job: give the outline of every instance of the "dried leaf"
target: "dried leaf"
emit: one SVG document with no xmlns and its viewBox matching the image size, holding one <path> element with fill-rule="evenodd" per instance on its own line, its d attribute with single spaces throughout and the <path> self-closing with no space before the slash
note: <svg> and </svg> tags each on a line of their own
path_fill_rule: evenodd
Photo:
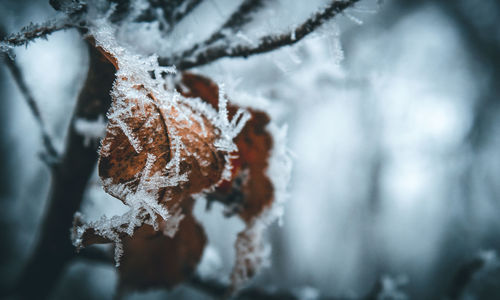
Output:
<svg viewBox="0 0 500 300">
<path fill-rule="evenodd" d="M 206 243 L 206 237 L 202 227 L 196 221 L 192 215 L 191 211 L 191 207 L 183 207 L 182 212 L 184 216 L 180 222 L 179 229 L 173 238 L 164 235 L 162 231 L 155 231 L 153 227 L 149 225 L 144 225 L 137 230 L 132 237 L 128 237 L 123 238 L 124 254 L 119 270 L 120 286 L 127 289 L 142 289 L 158 287 L 165 287 L 170 288 L 182 282 L 191 276 L 200 260 Z M 190 200 L 188 205 L 191 206 L 192 201 Z"/>
<path fill-rule="evenodd" d="M 238 150 L 232 154 L 231 164 L 233 168 L 231 178 L 220 183 L 212 197 L 218 198 L 218 200 L 228 205 L 233 204 L 239 204 L 235 208 L 243 220 L 248 223 L 261 214 L 265 208 L 271 206 L 273 199 L 273 186 L 266 173 L 272 146 L 272 136 L 265 128 L 271 120 L 265 112 L 249 109 L 251 116 L 235 140 Z M 177 88 L 185 97 L 198 97 L 216 107 L 218 106 L 218 86 L 208 78 L 190 73 L 184 73 L 182 77 L 182 85 Z M 228 105 L 229 120 L 231 121 L 238 109 L 236 105 Z"/>
<path fill-rule="evenodd" d="M 77 214 L 75 221 L 74 244 L 79 247 L 96 243 L 115 242 L 115 260 L 124 254 L 119 269 L 121 286 L 128 288 L 171 287 L 184 280 L 192 273 L 200 259 L 206 242 L 205 234 L 192 215 L 192 194 L 211 191 L 210 197 L 216 196 L 233 208 L 246 223 L 248 227 L 239 234 L 236 244 L 237 259 L 232 278 L 235 287 L 253 275 L 266 260 L 266 248 L 262 241 L 263 224 L 260 220 L 266 209 L 270 208 L 274 199 L 273 186 L 266 174 L 272 143 L 272 136 L 266 129 L 270 120 L 266 113 L 254 110 L 245 111 L 233 105 L 228 105 L 225 96 L 218 86 L 208 79 L 194 74 L 184 74 L 179 88 L 180 94 L 167 88 L 161 74 L 174 70 L 159 67 L 154 56 L 144 60 L 139 57 L 128 53 L 113 40 L 112 28 L 94 32 L 96 45 L 117 69 L 117 76 L 111 93 L 113 101 L 109 113 L 105 137 L 102 141 L 98 169 L 105 191 L 124 202 L 130 209 L 126 214 L 88 223 L 83 222 Z"/>
<path fill-rule="evenodd" d="M 187 119 L 179 122 L 175 117 L 182 113 L 173 107 L 167 109 L 160 105 L 153 95 L 148 93 L 149 102 L 137 99 L 129 99 L 119 104 L 114 103 L 109 114 L 110 118 L 105 137 L 102 143 L 99 162 L 99 174 L 104 184 L 105 191 L 125 202 L 129 192 L 135 193 L 140 186 L 141 178 L 146 175 L 151 178 L 146 178 L 145 186 L 148 191 L 157 192 L 158 202 L 164 204 L 168 208 L 172 207 L 193 193 L 197 193 L 213 185 L 219 181 L 225 165 L 224 153 L 214 148 L 214 143 L 217 138 L 213 125 L 201 115 L 198 119 Z M 155 156 L 147 170 L 149 174 L 144 174 L 148 159 L 150 155 Z M 172 178 L 180 178 L 186 176 L 182 181 L 168 181 Z M 196 115 L 191 110 L 191 114 L 184 112 L 187 117 Z M 114 115 L 117 110 L 121 111 L 122 116 Z M 190 111 L 190 107 L 183 105 L 185 111 Z M 136 87 L 140 92 L 143 87 Z M 197 156 L 189 155 L 196 152 Z M 175 141 L 172 137 L 180 139 Z"/>
<path fill-rule="evenodd" d="M 270 208 L 274 199 L 274 191 L 272 183 L 266 173 L 273 143 L 271 134 L 265 129 L 270 120 L 265 112 L 249 109 L 251 117 L 235 140 L 238 151 L 232 154 L 233 158 L 231 162 L 233 169 L 229 179 L 219 184 L 214 192 L 208 195 L 209 199 L 215 199 L 230 207 L 231 211 L 238 214 L 246 223 L 247 227 L 239 233 L 235 244 L 236 254 L 236 262 L 231 276 L 233 289 L 237 289 L 257 272 L 267 261 L 268 249 L 263 242 L 262 233 L 265 226 L 259 223 L 259 219 L 266 209 Z M 209 79 L 192 73 L 184 73 L 178 89 L 185 97 L 198 97 L 209 103 L 214 107 L 218 107 L 218 86 Z M 235 115 L 238 107 L 229 104 L 228 109 L 230 121 Z"/>
</svg>

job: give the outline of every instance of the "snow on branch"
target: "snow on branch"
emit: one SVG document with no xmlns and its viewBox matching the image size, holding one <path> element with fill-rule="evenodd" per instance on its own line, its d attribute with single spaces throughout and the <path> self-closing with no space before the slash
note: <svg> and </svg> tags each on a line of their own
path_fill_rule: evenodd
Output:
<svg viewBox="0 0 500 300">
<path fill-rule="evenodd" d="M 278 34 L 273 34 L 261 37 L 254 45 L 242 45 L 240 44 L 232 46 L 228 45 L 215 45 L 202 48 L 205 42 L 198 46 L 194 46 L 198 51 L 191 53 L 187 51 L 171 57 L 159 57 L 159 65 L 176 65 L 177 68 L 182 70 L 210 63 L 218 59 L 225 57 L 247 57 L 253 55 L 272 51 L 281 47 L 294 44 L 302 39 L 324 24 L 324 23 L 358 2 L 359 0 L 336 1 L 332 0 L 330 4 L 322 10 L 316 13 L 300 25 L 289 32 Z M 238 26 L 236 22 L 233 26 Z M 248 3 L 253 1 L 244 1 Z"/>
<path fill-rule="evenodd" d="M 22 28 L 20 32 L 8 35 L 0 41 L 0 52 L 6 52 L 12 48 L 19 46 L 28 45 L 29 42 L 39 38 L 47 38 L 47 36 L 55 32 L 75 27 L 75 25 L 71 23 L 66 19 L 54 20 L 49 20 L 39 24 L 30 23 L 30 24 Z"/>
</svg>

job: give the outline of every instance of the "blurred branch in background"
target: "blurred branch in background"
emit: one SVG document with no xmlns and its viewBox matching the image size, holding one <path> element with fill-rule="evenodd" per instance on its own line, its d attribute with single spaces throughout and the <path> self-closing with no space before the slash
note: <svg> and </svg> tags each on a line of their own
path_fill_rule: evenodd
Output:
<svg viewBox="0 0 500 300">
<path fill-rule="evenodd" d="M 111 100 L 109 94 L 114 78 L 114 69 L 111 64 L 103 60 L 100 53 L 93 46 L 89 46 L 89 70 L 85 84 L 80 93 L 70 126 L 65 149 L 60 158 L 60 162 L 52 173 L 52 179 L 48 201 L 35 248 L 18 282 L 17 293 L 25 299 L 42 299 L 47 298 L 60 276 L 63 269 L 74 255 L 75 250 L 70 240 L 68 230 L 72 225 L 74 214 L 80 207 L 87 182 L 95 166 L 97 155 L 97 145 L 85 145 L 84 137 L 75 130 L 74 121 L 79 118 L 94 120 L 107 111 Z"/>
<path fill-rule="evenodd" d="M 3 59 L 7 67 L 11 73 L 22 94 L 28 105 L 28 106 L 40 129 L 43 143 L 46 153 L 41 154 L 42 159 L 51 169 L 57 161 L 59 156 L 53 144 L 52 139 L 49 134 L 41 114 L 38 105 L 26 83 L 19 67 L 14 60 L 8 55 L 3 55 Z M 6 36 L 4 28 L 0 25 L 0 40 Z"/>
</svg>

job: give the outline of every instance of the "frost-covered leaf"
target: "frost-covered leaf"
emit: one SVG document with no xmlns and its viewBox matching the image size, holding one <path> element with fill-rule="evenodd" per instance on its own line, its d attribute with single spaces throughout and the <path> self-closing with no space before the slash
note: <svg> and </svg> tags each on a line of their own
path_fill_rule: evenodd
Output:
<svg viewBox="0 0 500 300">
<path fill-rule="evenodd" d="M 123 202 L 130 210 L 124 214 L 87 223 L 81 215 L 76 215 L 73 242 L 78 247 L 99 243 L 113 242 L 115 246 L 115 259 L 119 267 L 122 286 L 132 288 L 144 288 L 156 286 L 170 287 L 180 282 L 194 270 L 202 254 L 205 242 L 205 235 L 191 214 L 192 196 L 204 193 L 208 199 L 216 198 L 225 204 L 229 211 L 240 216 L 246 224 L 246 228 L 239 234 L 236 243 L 236 261 L 232 275 L 233 291 L 239 288 L 263 266 L 267 264 L 270 248 L 264 242 L 263 233 L 268 224 L 275 218 L 276 192 L 283 189 L 267 176 L 272 168 L 270 158 L 274 150 L 271 119 L 265 112 L 237 106 L 229 102 L 222 84 L 217 85 L 208 78 L 188 73 L 174 78 L 175 68 L 160 67 L 155 56 L 147 57 L 131 54 L 114 39 L 115 29 L 105 22 L 100 23 L 91 30 L 96 46 L 117 69 L 116 79 L 111 92 L 112 105 L 107 115 L 108 119 L 105 136 L 101 143 L 98 171 L 105 191 Z"/>
<path fill-rule="evenodd" d="M 271 120 L 265 112 L 249 109 L 250 118 L 234 141 L 238 150 L 233 152 L 231 161 L 232 169 L 230 177 L 219 184 L 215 191 L 211 196 L 233 207 L 243 220 L 248 223 L 263 212 L 264 208 L 270 206 L 273 200 L 273 187 L 266 173 L 272 146 L 272 135 L 265 129 Z M 208 78 L 190 73 L 183 73 L 182 84 L 179 89 L 187 97 L 198 97 L 215 107 L 219 106 L 219 93 L 218 86 Z M 236 105 L 228 105 L 228 118 L 231 123 L 238 113 L 239 109 Z"/>
<path fill-rule="evenodd" d="M 191 211 L 192 201 L 186 201 L 189 202 L 183 209 L 184 218 L 180 221 L 179 229 L 173 238 L 164 235 L 162 231 L 156 231 L 151 225 L 144 225 L 135 232 L 133 237 L 125 237 L 123 241 L 124 252 L 121 264 L 119 268 L 119 278 L 121 287 L 127 289 L 142 289 L 158 287 L 172 287 L 188 278 L 195 270 L 202 256 L 206 241 L 206 237 L 202 227 L 196 221 L 192 215 Z"/>
<path fill-rule="evenodd" d="M 233 152 L 231 162 L 232 167 L 231 174 L 222 182 L 218 185 L 214 192 L 208 195 L 209 200 L 216 199 L 226 205 L 230 213 L 236 213 L 246 222 L 247 226 L 238 236 L 235 244 L 236 252 L 236 261 L 231 278 L 234 290 L 238 288 L 257 273 L 259 269 L 267 264 L 270 248 L 264 243 L 263 232 L 267 224 L 264 218 L 266 209 L 271 209 L 274 199 L 274 190 L 273 185 L 267 174 L 273 142 L 271 134 L 267 129 L 270 119 L 265 112 L 249 109 L 250 118 L 243 127 L 240 134 L 234 140 L 238 150 Z M 209 79 L 195 74 L 184 73 L 178 88 L 185 97 L 198 97 L 215 107 L 219 106 L 220 93 L 217 85 Z M 227 105 L 228 119 L 231 122 L 238 117 L 239 108 L 234 105 Z"/>
<path fill-rule="evenodd" d="M 90 244 L 94 241 L 101 242 L 94 236 L 100 236 L 104 240 L 115 242 L 115 259 L 118 265 L 123 251 L 122 240 L 124 236 L 132 236 L 136 229 L 146 224 L 151 225 L 158 232 L 160 223 L 168 225 L 163 231 L 166 236 L 174 236 L 180 222 L 175 222 L 177 209 L 192 195 L 213 188 L 230 168 L 228 155 L 229 151 L 236 148 L 232 140 L 239 132 L 245 121 L 242 116 L 237 122 L 228 123 L 225 107 L 219 107 L 218 111 L 207 104 L 193 99 L 189 100 L 167 86 L 167 82 L 163 78 L 166 73 L 175 73 L 175 68 L 158 67 L 155 57 L 147 58 L 131 54 L 114 40 L 112 27 L 104 23 L 93 33 L 96 45 L 107 59 L 117 68 L 116 78 L 111 93 L 112 105 L 107 115 L 108 119 L 106 134 L 101 144 L 98 168 L 101 181 L 106 192 L 121 200 L 130 208 L 126 214 L 88 223 L 81 220 L 75 231 L 73 240 L 76 247 L 81 247 Z M 87 237 L 92 237 L 91 241 L 84 240 Z"/>
</svg>

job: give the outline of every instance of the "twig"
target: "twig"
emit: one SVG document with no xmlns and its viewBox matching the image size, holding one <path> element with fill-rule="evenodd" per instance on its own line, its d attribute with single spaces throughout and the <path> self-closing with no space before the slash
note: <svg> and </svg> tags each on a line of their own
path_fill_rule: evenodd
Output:
<svg viewBox="0 0 500 300">
<path fill-rule="evenodd" d="M 8 55 L 4 55 L 4 60 L 5 64 L 11 73 L 23 96 L 26 101 L 31 112 L 39 126 L 41 132 L 43 144 L 46 152 L 48 156 L 44 161 L 52 166 L 52 162 L 56 161 L 58 159 L 58 155 L 57 151 L 54 146 L 51 138 L 44 122 L 38 105 L 26 83 L 19 67 Z M 3 28 L 0 27 L 0 37 L 5 36 L 5 32 Z"/>
<path fill-rule="evenodd" d="M 63 30 L 75 27 L 75 25 L 70 23 L 65 20 L 50 20 L 40 24 L 34 24 L 32 23 L 27 26 L 23 27 L 20 32 L 8 36 L 0 42 L 0 46 L 5 47 L 11 47 L 27 45 L 29 42 L 34 40 L 38 38 L 45 38 L 49 35 L 57 31 Z"/>
<path fill-rule="evenodd" d="M 294 44 L 302 39 L 311 33 L 327 21 L 361 0 L 356 0 L 338 1 L 332 0 L 330 4 L 323 10 L 316 13 L 295 29 L 289 32 L 282 34 L 269 35 L 262 37 L 253 45 L 248 46 L 240 45 L 233 46 L 227 45 L 219 45 L 208 47 L 193 56 L 184 57 L 182 53 L 177 55 L 173 55 L 172 58 L 168 57 L 160 57 L 159 60 L 160 65 L 176 65 L 177 68 L 183 70 L 210 63 L 218 59 L 225 57 L 247 57 L 251 55 L 268 52 L 279 48 L 285 46 Z"/>
<path fill-rule="evenodd" d="M 188 57 L 201 48 L 206 47 L 226 36 L 226 31 L 231 30 L 233 34 L 235 32 L 251 21 L 250 14 L 256 10 L 262 7 L 262 0 L 245 0 L 238 8 L 219 29 L 206 40 L 200 43 L 195 44 L 189 49 L 180 54 L 180 57 Z"/>
<path fill-rule="evenodd" d="M 176 10 L 174 10 L 171 19 L 170 23 L 172 30 L 175 25 L 175 24 L 179 23 L 182 19 L 193 11 L 202 1 L 200 0 L 184 0 L 179 2 L 181 3 L 178 5 Z M 184 8 L 181 11 L 180 8 Z"/>
</svg>

